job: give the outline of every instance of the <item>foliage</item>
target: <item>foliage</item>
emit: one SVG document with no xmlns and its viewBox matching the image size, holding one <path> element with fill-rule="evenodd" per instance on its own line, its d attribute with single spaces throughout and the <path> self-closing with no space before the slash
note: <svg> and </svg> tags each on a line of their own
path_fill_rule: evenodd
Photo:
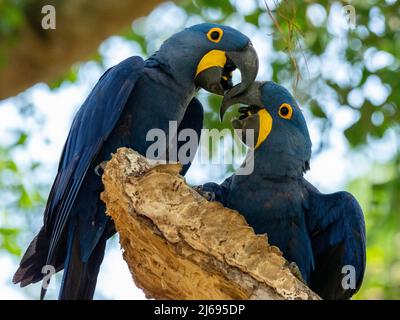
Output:
<svg viewBox="0 0 400 320">
<path fill-rule="evenodd" d="M 350 151 L 349 156 L 361 155 L 368 164 L 369 171 L 349 183 L 348 188 L 360 201 L 366 215 L 368 242 L 368 265 L 365 283 L 358 298 L 400 298 L 400 223 L 398 214 L 400 210 L 400 147 L 396 144 L 382 161 L 374 148 L 379 143 L 391 144 L 399 140 L 400 104 L 400 93 L 397 89 L 400 64 L 400 7 L 397 0 L 354 0 L 350 2 L 356 9 L 356 28 L 350 29 L 343 18 L 342 6 L 349 2 L 329 1 L 265 0 L 185 0 L 177 7 L 171 4 L 165 4 L 150 15 L 133 23 L 133 27 L 124 31 L 119 37 L 141 48 L 142 54 L 146 56 L 155 50 L 164 38 L 188 24 L 201 21 L 225 23 L 263 34 L 263 40 L 272 47 L 267 61 L 263 61 L 266 66 L 261 78 L 273 80 L 291 86 L 301 104 L 318 125 L 320 140 L 313 153 L 329 149 L 331 141 L 328 136 L 334 131 L 332 118 L 341 111 L 351 112 L 353 120 L 345 129 L 343 133 Z M 21 232 L 27 230 L 28 213 L 39 212 L 49 187 L 26 181 L 40 164 L 32 163 L 22 168 L 14 161 L 15 150 L 23 150 L 30 133 L 21 130 L 15 134 L 14 144 L 0 146 L 0 235 L 0 249 L 16 254 L 21 252 L 19 247 Z M 0 0 L 0 40 L 17 41 L 18 28 L 24 20 L 23 8 L 28 1 L 19 0 Z M 203 94 L 201 98 L 206 107 L 205 126 L 209 128 L 229 128 L 230 112 L 222 124 L 217 118 L 221 98 Z M 168 28 L 156 27 L 157 12 L 172 7 L 179 11 L 184 18 Z M 49 85 L 56 91 L 66 81 L 73 83 L 77 78 L 78 70 L 76 65 L 61 78 Z M 101 63 L 103 58 L 101 54 L 96 54 L 92 59 Z M 24 219 L 16 218 L 21 213 Z"/>
<path fill-rule="evenodd" d="M 43 186 L 36 184 L 29 183 L 29 176 L 39 168 L 40 164 L 34 162 L 30 163 L 27 169 L 21 168 L 13 159 L 14 152 L 19 149 L 23 149 L 28 138 L 27 133 L 20 131 L 14 132 L 16 138 L 15 142 L 8 146 L 4 147 L 0 147 L 0 212 L 0 251 L 5 250 L 17 256 L 21 255 L 22 251 L 18 241 L 21 231 L 20 225 L 30 224 L 31 217 L 29 214 L 41 209 L 44 203 L 44 197 L 42 196 Z"/>
</svg>

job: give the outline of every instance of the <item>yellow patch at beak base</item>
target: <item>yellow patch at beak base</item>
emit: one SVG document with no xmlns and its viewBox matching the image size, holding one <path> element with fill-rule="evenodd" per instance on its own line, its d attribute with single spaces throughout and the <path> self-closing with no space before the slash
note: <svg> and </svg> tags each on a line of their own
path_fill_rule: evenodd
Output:
<svg viewBox="0 0 400 320">
<path fill-rule="evenodd" d="M 197 67 L 196 73 L 195 77 L 196 76 L 203 71 L 212 67 L 219 67 L 224 68 L 225 65 L 227 60 L 226 56 L 224 51 L 218 50 L 214 50 L 210 51 L 205 55 L 203 57 L 200 61 Z"/>
<path fill-rule="evenodd" d="M 258 111 L 259 119 L 259 132 L 255 149 L 259 147 L 263 141 L 267 138 L 270 133 L 272 129 L 272 118 L 270 114 L 264 109 L 262 109 Z"/>
</svg>

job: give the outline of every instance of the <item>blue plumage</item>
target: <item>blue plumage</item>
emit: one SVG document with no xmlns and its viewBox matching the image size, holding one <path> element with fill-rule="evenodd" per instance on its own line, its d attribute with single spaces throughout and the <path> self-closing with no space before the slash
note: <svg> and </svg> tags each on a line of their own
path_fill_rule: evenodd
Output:
<svg viewBox="0 0 400 320">
<path fill-rule="evenodd" d="M 99 164 L 110 159 L 112 153 L 120 147 L 129 147 L 144 155 L 153 141 L 146 141 L 146 135 L 152 129 L 160 129 L 168 135 L 169 121 L 177 121 L 179 131 L 188 128 L 195 130 L 199 136 L 203 118 L 203 110 L 201 105 L 194 97 L 198 88 L 203 87 L 212 92 L 219 93 L 231 87 L 230 72 L 237 66 L 245 79 L 235 89 L 244 91 L 256 77 L 258 61 L 249 39 L 234 29 L 214 24 L 203 24 L 188 28 L 168 39 L 155 54 L 145 61 L 139 57 L 131 57 L 110 69 L 102 76 L 74 118 L 60 161 L 57 175 L 52 187 L 44 214 L 44 225 L 27 250 L 13 279 L 14 283 L 19 283 L 23 286 L 42 280 L 42 266 L 51 264 L 58 271 L 64 268 L 64 275 L 59 297 L 63 299 L 89 299 L 93 297 L 100 265 L 103 259 L 106 241 L 115 231 L 111 219 L 105 215 L 105 207 L 99 196 L 103 188 L 101 179 L 94 170 Z M 217 58 L 206 55 L 212 50 L 219 51 Z M 243 57 L 252 57 L 252 64 L 243 63 Z M 189 163 L 184 166 L 183 174 L 190 167 Z M 43 299 L 45 292 L 43 288 L 41 296 Z"/>
<path fill-rule="evenodd" d="M 291 94 L 284 87 L 272 82 L 255 82 L 247 92 L 229 101 L 224 100 L 223 105 L 224 111 L 229 105 L 240 102 L 251 106 L 242 110 L 243 116 L 233 121 L 235 128 L 240 130 L 253 129 L 257 133 L 262 132 L 257 124 L 261 125 L 262 110 L 266 110 L 270 118 L 269 124 L 271 131 L 254 151 L 250 151 L 248 157 L 254 157 L 254 171 L 249 175 L 232 175 L 221 185 L 210 183 L 204 185 L 202 190 L 214 193 L 217 201 L 221 201 L 225 206 L 237 210 L 244 215 L 247 221 L 254 229 L 256 233 L 267 233 L 270 244 L 278 246 L 287 260 L 297 264 L 304 279 L 316 293 L 326 299 L 348 299 L 358 290 L 362 282 L 365 266 L 365 228 L 362 210 L 354 197 L 350 193 L 342 192 L 324 195 L 303 178 L 304 171 L 308 170 L 311 153 L 311 144 L 306 123 L 301 111 Z M 354 267 L 355 272 L 354 287 L 343 286 L 342 281 L 347 274 L 346 266 Z"/>
</svg>

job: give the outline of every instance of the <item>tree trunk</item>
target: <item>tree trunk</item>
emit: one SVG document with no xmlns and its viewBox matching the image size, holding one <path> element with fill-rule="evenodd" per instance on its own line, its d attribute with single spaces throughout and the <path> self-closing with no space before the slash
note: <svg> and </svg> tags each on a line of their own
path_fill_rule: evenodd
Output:
<svg viewBox="0 0 400 320">
<path fill-rule="evenodd" d="M 149 14 L 156 5 L 163 2 L 163 0 L 67 0 L 35 0 L 25 9 L 26 22 L 19 32 L 17 42 L 11 47 L 5 48 L 5 63 L 0 68 L 0 100 L 17 94 L 38 82 L 46 82 L 57 79 L 70 68 L 73 63 L 86 60 L 95 53 L 100 43 L 109 36 L 121 32 L 123 28 L 128 27 L 134 19 Z M 44 30 L 41 25 L 42 18 L 46 15 L 41 13 L 42 7 L 49 4 L 56 8 L 56 29 Z"/>
<path fill-rule="evenodd" d="M 143 289 L 147 297 L 159 299 L 320 299 L 296 275 L 295 268 L 285 260 L 277 247 L 269 246 L 266 235 L 256 235 L 238 212 L 223 207 L 220 203 L 207 201 L 187 185 L 183 177 L 179 175 L 181 166 L 177 164 L 160 165 L 153 161 L 148 160 L 132 150 L 121 147 L 107 164 L 103 178 L 105 190 L 102 194 L 102 200 L 107 204 L 107 212 L 113 219 L 120 238 L 124 258 L 128 265 L 137 286 Z"/>
</svg>

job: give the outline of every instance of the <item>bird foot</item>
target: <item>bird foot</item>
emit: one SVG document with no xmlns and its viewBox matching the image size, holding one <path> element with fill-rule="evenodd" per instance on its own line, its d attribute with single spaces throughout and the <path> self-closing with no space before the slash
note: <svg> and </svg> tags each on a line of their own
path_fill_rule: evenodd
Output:
<svg viewBox="0 0 400 320">
<path fill-rule="evenodd" d="M 202 186 L 196 186 L 192 187 L 197 193 L 208 201 L 215 201 L 215 193 L 213 192 L 204 191 L 202 188 Z"/>
<path fill-rule="evenodd" d="M 107 164 L 107 161 L 104 161 L 102 162 L 94 168 L 94 171 L 96 175 L 101 176 L 104 172 L 105 168 Z"/>
<path fill-rule="evenodd" d="M 303 278 L 299 268 L 295 262 L 290 262 L 288 268 L 289 266 L 289 268 L 292 273 L 293 274 L 300 280 L 304 283 L 305 283 L 304 279 Z"/>
</svg>

